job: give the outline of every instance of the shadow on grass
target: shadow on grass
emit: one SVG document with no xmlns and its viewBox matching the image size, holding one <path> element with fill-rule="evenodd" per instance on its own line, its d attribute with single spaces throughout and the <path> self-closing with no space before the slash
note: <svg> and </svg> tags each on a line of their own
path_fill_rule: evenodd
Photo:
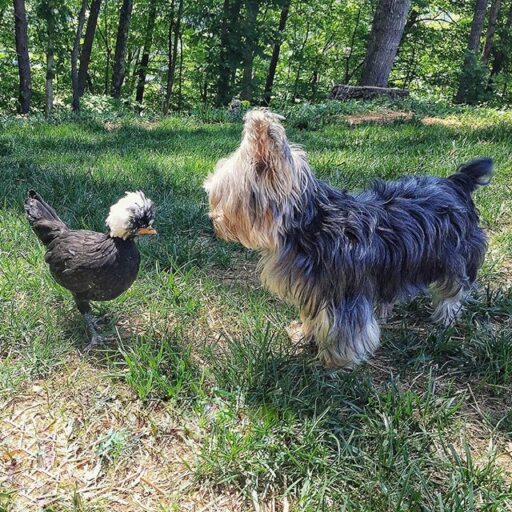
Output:
<svg viewBox="0 0 512 512">
<path fill-rule="evenodd" d="M 117 195 L 138 186 L 159 199 L 169 191 L 178 196 L 187 196 L 196 200 L 201 196 L 200 180 L 209 169 L 205 167 L 203 176 L 196 176 L 190 172 L 187 180 L 147 158 L 142 162 L 140 156 L 163 156 L 177 158 L 189 157 L 210 162 L 212 168 L 217 159 L 230 153 L 238 144 L 241 128 L 237 125 L 220 126 L 210 125 L 203 127 L 185 123 L 185 127 L 168 126 L 164 123 L 151 129 L 140 125 L 125 125 L 108 132 L 102 123 L 67 124 L 71 133 L 53 126 L 46 129 L 57 133 L 46 136 L 41 125 L 35 132 L 23 130 L 0 137 L 0 158 L 7 183 L 12 180 L 11 186 L 3 190 L 8 205 L 18 209 L 28 187 L 37 188 L 54 200 L 56 209 L 72 208 L 80 216 L 84 207 L 90 205 L 91 194 L 97 196 L 100 203 L 108 207 Z M 454 139 L 477 144 L 485 141 L 504 142 L 512 138 L 512 127 L 489 127 L 467 131 L 445 127 L 410 124 L 395 127 L 369 126 L 341 130 L 339 139 L 332 134 L 327 138 L 324 133 L 291 131 L 290 138 L 299 142 L 312 152 L 318 147 L 324 152 L 343 151 L 362 143 L 361 152 L 368 152 L 364 140 L 371 141 L 369 148 L 374 155 L 411 154 L 411 147 L 415 148 L 414 158 L 419 150 L 431 155 L 433 145 L 440 151 L 450 149 Z M 97 169 L 97 161 L 106 155 L 116 159 L 130 158 L 136 166 L 130 173 Z M 404 168 L 369 169 L 359 174 L 389 178 L 407 172 L 418 171 L 407 167 L 409 161 L 405 157 Z M 360 179 L 348 168 L 345 186 L 360 186 Z M 45 163 L 45 156 L 52 156 L 51 164 Z"/>
<path fill-rule="evenodd" d="M 461 417 L 465 418 L 466 382 L 474 382 L 472 372 L 464 372 L 455 379 L 447 370 L 425 360 L 409 364 L 395 359 L 397 349 L 384 344 L 385 361 L 380 353 L 369 365 L 364 365 L 350 372 L 329 373 L 312 363 L 311 359 L 292 352 L 288 343 L 267 328 L 255 331 L 245 338 L 229 339 L 225 350 L 212 368 L 217 386 L 222 391 L 213 401 L 215 408 L 209 417 L 208 439 L 201 453 L 198 475 L 224 485 L 234 485 L 243 490 L 256 488 L 260 495 L 270 495 L 278 489 L 294 495 L 299 503 L 309 503 L 307 510 L 330 510 L 332 502 L 345 505 L 347 510 L 358 510 L 357 503 L 365 503 L 363 510 L 435 510 L 439 502 L 449 510 L 465 510 L 449 506 L 461 499 L 468 500 L 475 493 L 474 482 L 479 481 L 477 493 L 481 501 L 497 512 L 506 503 L 509 490 L 492 458 L 480 466 L 476 466 L 468 444 L 461 448 L 454 441 Z M 510 419 L 502 415 L 494 421 L 506 428 Z M 480 369 L 490 361 L 481 359 Z M 503 401 L 501 412 L 507 409 Z M 457 483 L 453 488 L 447 482 Z"/>
<path fill-rule="evenodd" d="M 425 298 L 420 298 L 399 309 L 392 324 L 382 328 L 382 347 L 367 365 L 362 365 L 351 371 L 328 372 L 316 363 L 312 355 L 307 353 L 306 347 L 292 347 L 289 340 L 268 325 L 264 328 L 258 325 L 248 336 L 235 338 L 226 334 L 224 347 L 211 370 L 219 386 L 234 391 L 244 389 L 248 403 L 254 407 L 270 407 L 281 415 L 290 412 L 299 417 L 316 417 L 320 412 L 325 411 L 324 421 L 329 421 L 334 432 L 340 428 L 340 417 L 356 419 L 381 383 L 392 383 L 396 377 L 404 386 L 413 388 L 416 381 L 420 390 L 426 379 L 440 379 L 456 390 L 466 389 L 467 385 L 477 386 L 483 409 L 487 399 L 498 402 L 503 407 L 512 405 L 507 389 L 512 379 L 512 328 L 510 313 L 512 309 L 512 288 L 496 291 L 484 290 L 474 298 L 456 327 L 444 328 L 431 325 Z"/>
</svg>

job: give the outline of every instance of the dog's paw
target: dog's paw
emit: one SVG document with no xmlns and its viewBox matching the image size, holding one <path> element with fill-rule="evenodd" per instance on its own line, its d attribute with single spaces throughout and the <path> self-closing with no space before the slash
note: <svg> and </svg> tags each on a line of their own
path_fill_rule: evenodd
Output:
<svg viewBox="0 0 512 512">
<path fill-rule="evenodd" d="M 286 331 L 289 337 L 292 342 L 297 344 L 303 342 L 305 338 L 302 322 L 298 321 L 293 321 L 286 327 Z"/>
</svg>

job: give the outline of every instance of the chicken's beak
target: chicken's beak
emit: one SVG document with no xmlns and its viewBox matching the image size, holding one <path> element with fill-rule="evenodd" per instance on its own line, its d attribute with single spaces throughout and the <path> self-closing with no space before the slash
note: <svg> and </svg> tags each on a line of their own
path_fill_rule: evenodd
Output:
<svg viewBox="0 0 512 512">
<path fill-rule="evenodd" d="M 136 235 L 140 236 L 143 235 L 154 235 L 158 234 L 156 230 L 154 228 L 150 227 L 142 227 L 144 228 L 139 228 L 136 233 Z"/>
</svg>

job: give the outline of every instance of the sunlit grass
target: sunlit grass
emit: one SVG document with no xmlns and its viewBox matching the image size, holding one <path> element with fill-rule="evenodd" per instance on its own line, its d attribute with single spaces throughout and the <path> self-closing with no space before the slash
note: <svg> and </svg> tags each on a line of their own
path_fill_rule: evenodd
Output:
<svg viewBox="0 0 512 512">
<path fill-rule="evenodd" d="M 75 123 L 7 122 L 0 133 L 0 397 L 6 403 L 38 386 L 72 378 L 77 359 L 82 360 L 106 387 L 121 386 L 142 410 L 167 411 L 189 455 L 187 468 L 196 483 L 186 491 L 239 495 L 229 510 L 253 510 L 255 499 L 262 507 L 277 504 L 276 510 L 417 511 L 503 511 L 512 508 L 512 459 L 506 454 L 512 435 L 510 414 L 512 390 L 512 301 L 510 288 L 512 224 L 512 125 L 509 117 L 490 111 L 450 113 L 450 124 L 423 124 L 420 116 L 401 123 L 348 125 L 341 120 L 307 130 L 300 129 L 300 118 L 290 118 L 289 138 L 303 145 L 320 177 L 349 190 L 366 186 L 376 177 L 390 179 L 406 173 L 446 176 L 467 159 L 485 155 L 495 158 L 496 174 L 491 185 L 474 196 L 492 240 L 479 285 L 457 327 L 445 330 L 429 324 L 425 298 L 400 307 L 383 333 L 383 347 L 371 362 L 349 373 L 329 374 L 315 364 L 308 352 L 290 344 L 284 329 L 297 313 L 261 288 L 256 277 L 256 255 L 216 239 L 209 224 L 202 181 L 218 159 L 236 149 L 242 128 L 238 123 L 206 124 L 195 118 L 172 118 L 149 124 L 128 119 L 113 125 L 89 118 Z M 139 242 L 143 260 L 139 278 L 130 290 L 115 301 L 95 305 L 97 314 L 106 316 L 103 327 L 109 345 L 89 355 L 79 354 L 87 341 L 82 321 L 69 294 L 52 281 L 44 261 L 44 251 L 24 219 L 22 204 L 28 188 L 36 188 L 72 227 L 102 230 L 109 206 L 127 190 L 142 189 L 156 203 L 158 238 Z M 107 467 L 136 464 L 138 438 L 128 417 L 122 427 L 97 426 L 96 454 Z M 85 510 L 108 510 L 108 506 L 71 491 L 61 509 L 70 511 L 76 501 Z M 0 457 L 0 507 L 17 500 L 16 493 L 3 482 Z M 147 418 L 156 445 L 164 442 L 157 419 Z M 92 395 L 86 399 L 107 408 L 118 399 Z M 163 510 L 179 510 L 180 498 L 162 498 Z"/>
</svg>

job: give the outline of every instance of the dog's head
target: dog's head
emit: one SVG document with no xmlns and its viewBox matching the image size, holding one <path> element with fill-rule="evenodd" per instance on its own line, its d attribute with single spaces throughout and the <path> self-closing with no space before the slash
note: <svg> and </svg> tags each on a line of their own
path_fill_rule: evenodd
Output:
<svg viewBox="0 0 512 512">
<path fill-rule="evenodd" d="M 302 193 L 311 181 L 311 173 L 301 149 L 289 143 L 285 130 L 281 123 L 282 117 L 264 109 L 255 109 L 246 114 L 241 146 L 230 156 L 219 161 L 213 174 L 209 175 L 204 184 L 209 197 L 210 215 L 217 233 L 222 239 L 238 241 L 248 248 L 259 249 L 275 249 L 279 242 L 279 233 L 283 230 L 286 219 L 299 200 Z"/>
</svg>

